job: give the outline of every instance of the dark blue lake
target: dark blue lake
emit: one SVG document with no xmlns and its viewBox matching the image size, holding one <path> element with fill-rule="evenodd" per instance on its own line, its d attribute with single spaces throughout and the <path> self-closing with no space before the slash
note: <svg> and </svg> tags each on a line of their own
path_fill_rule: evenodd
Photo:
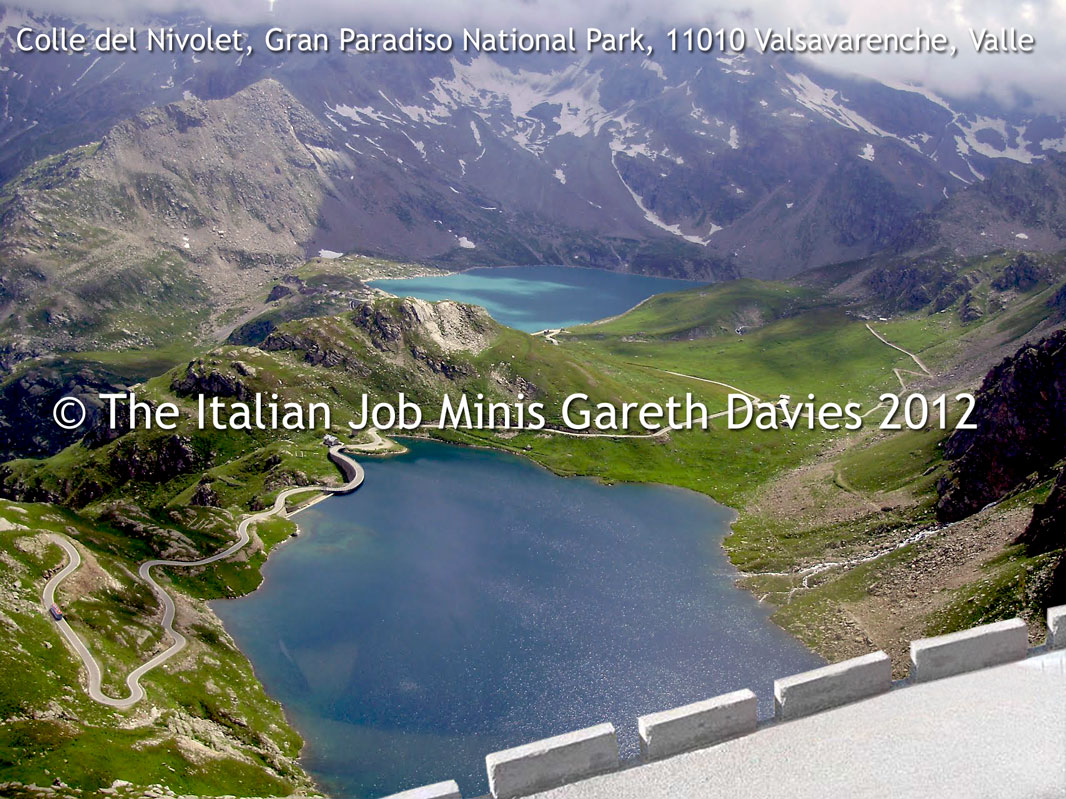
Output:
<svg viewBox="0 0 1066 799">
<path fill-rule="evenodd" d="M 494 319 L 505 325 L 528 332 L 586 323 L 620 314 L 655 294 L 678 291 L 697 284 L 687 281 L 619 273 L 596 269 L 555 266 L 520 266 L 512 267 L 478 268 L 455 274 L 429 277 L 372 281 L 371 285 L 398 296 L 410 296 L 432 301 L 447 299 L 479 305 L 486 308 Z"/>
<path fill-rule="evenodd" d="M 270 556 L 263 586 L 249 597 L 212 604 L 272 695 L 280 700 L 307 743 L 302 762 L 329 794 L 341 797 L 374 797 L 438 780 L 457 779 L 465 797 L 485 793 L 484 756 L 490 752 L 609 720 L 616 723 L 625 753 L 637 752 L 636 716 L 747 687 L 757 691 L 764 716 L 772 710 L 771 680 L 824 663 L 768 621 L 769 611 L 733 584 L 735 573 L 719 544 L 734 513 L 696 493 L 661 486 L 600 484 L 590 479 L 558 477 L 525 459 L 495 452 L 417 441 L 408 454 L 388 459 L 364 458 L 366 482 L 357 493 L 323 502 L 298 516 L 303 535 Z"/>
</svg>

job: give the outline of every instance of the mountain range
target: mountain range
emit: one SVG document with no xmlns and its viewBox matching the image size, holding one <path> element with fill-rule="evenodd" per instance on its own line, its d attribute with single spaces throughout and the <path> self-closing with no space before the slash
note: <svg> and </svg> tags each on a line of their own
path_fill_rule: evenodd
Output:
<svg viewBox="0 0 1066 799">
<path fill-rule="evenodd" d="M 333 182 L 312 200 L 317 211 L 308 228 L 291 231 L 302 254 L 352 250 L 457 264 L 553 262 L 704 277 L 785 277 L 807 268 L 863 257 L 898 243 L 912 218 L 984 179 L 1002 163 L 1028 164 L 1066 148 L 1066 124 L 1061 117 L 1031 111 L 1004 110 L 990 99 L 950 100 L 918 86 L 885 84 L 827 73 L 789 57 L 662 54 L 654 60 L 621 54 L 593 56 L 527 55 L 254 54 L 250 57 L 93 54 L 33 56 L 14 53 L 13 36 L 19 27 L 47 28 L 60 22 L 87 32 L 90 26 L 8 10 L 0 17 L 0 92 L 0 180 L 10 179 L 35 160 L 107 137 L 116 125 L 152 106 L 229 98 L 252 86 L 318 124 L 293 129 L 297 140 L 320 157 Z M 231 125 L 252 151 L 266 115 L 281 124 L 287 113 L 268 102 L 259 113 L 227 112 Z M 214 156 L 206 139 L 203 150 L 182 150 L 192 162 Z M 1034 235 L 1021 224 L 995 235 Z M 206 23 L 185 19 L 182 29 L 199 30 Z"/>
</svg>

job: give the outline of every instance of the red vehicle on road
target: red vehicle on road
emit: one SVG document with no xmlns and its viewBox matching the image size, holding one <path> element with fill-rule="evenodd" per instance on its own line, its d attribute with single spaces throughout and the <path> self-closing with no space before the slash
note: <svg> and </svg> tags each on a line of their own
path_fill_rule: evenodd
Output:
<svg viewBox="0 0 1066 799">
<path fill-rule="evenodd" d="M 63 620 L 64 616 L 57 604 L 53 603 L 49 609 L 50 614 L 55 621 Z"/>
</svg>

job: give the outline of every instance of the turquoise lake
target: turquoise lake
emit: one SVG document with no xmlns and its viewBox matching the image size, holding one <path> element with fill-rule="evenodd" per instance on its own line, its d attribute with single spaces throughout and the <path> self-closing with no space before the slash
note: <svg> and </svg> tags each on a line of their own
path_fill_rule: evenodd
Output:
<svg viewBox="0 0 1066 799">
<path fill-rule="evenodd" d="M 478 268 L 455 274 L 430 277 L 370 281 L 371 285 L 398 296 L 410 296 L 432 301 L 448 299 L 484 306 L 497 322 L 528 332 L 586 323 L 620 314 L 655 294 L 677 291 L 699 284 L 688 281 L 619 273 L 603 270 L 557 266 L 520 266 L 512 267 Z"/>
<path fill-rule="evenodd" d="M 367 481 L 357 492 L 316 505 L 297 517 L 303 534 L 270 555 L 261 588 L 245 598 L 211 603 L 271 694 L 279 700 L 307 743 L 302 762 L 331 796 L 367 798 L 446 779 L 457 779 L 465 797 L 486 793 L 485 754 L 608 720 L 617 725 L 624 754 L 637 753 L 636 717 L 748 686 L 757 692 L 763 716 L 772 713 L 772 679 L 824 664 L 769 621 L 769 610 L 733 584 L 736 574 L 720 546 L 734 512 L 690 491 L 652 485 L 603 485 L 587 478 L 559 478 L 525 459 L 502 453 L 415 440 L 405 456 L 363 459 Z"/>
</svg>

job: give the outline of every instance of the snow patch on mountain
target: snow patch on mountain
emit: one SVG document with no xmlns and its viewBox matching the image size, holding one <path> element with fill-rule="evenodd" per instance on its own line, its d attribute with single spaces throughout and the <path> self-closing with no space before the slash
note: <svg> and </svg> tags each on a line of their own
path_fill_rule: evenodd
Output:
<svg viewBox="0 0 1066 799">
<path fill-rule="evenodd" d="M 76 86 L 89 72 L 91 70 L 99 63 L 101 57 L 97 55 L 92 61 L 86 69 L 73 81 L 72 86 Z"/>
<path fill-rule="evenodd" d="M 844 127 L 874 136 L 897 138 L 894 134 L 884 130 L 843 104 L 844 100 L 837 90 L 822 88 L 805 74 L 787 74 L 789 80 L 793 85 L 791 96 L 801 105 Z"/>
<path fill-rule="evenodd" d="M 451 62 L 452 76 L 433 78 L 434 87 L 429 94 L 437 104 L 424 114 L 438 120 L 460 109 L 472 109 L 488 124 L 501 124 L 502 132 L 524 149 L 539 156 L 553 137 L 567 135 L 581 137 L 595 133 L 613 117 L 600 105 L 599 88 L 602 78 L 600 71 L 586 71 L 586 62 L 575 62 L 561 71 L 543 72 L 513 68 L 482 55 L 465 64 L 456 59 Z M 545 122 L 539 115 L 534 116 L 529 113 L 540 106 L 557 107 L 554 117 Z M 480 143 L 480 135 L 471 122 L 475 138 Z"/>
<path fill-rule="evenodd" d="M 621 153 L 630 157 L 642 157 L 654 160 L 661 158 L 671 161 L 681 167 L 685 162 L 682 156 L 671 151 L 667 145 L 656 147 L 653 138 L 652 133 L 623 114 L 614 120 L 610 130 L 612 135 L 609 145 L 613 158 L 615 153 Z"/>
<path fill-rule="evenodd" d="M 670 224 L 665 221 L 646 205 L 644 199 L 624 179 L 617 165 L 615 158 L 616 153 L 612 152 L 611 161 L 619 180 L 629 193 L 637 206 L 643 213 L 645 219 L 653 225 L 663 230 L 692 243 L 707 246 L 710 236 L 716 232 L 716 226 L 712 223 L 708 238 L 701 238 L 697 236 L 684 233 L 679 224 Z"/>
<path fill-rule="evenodd" d="M 751 70 L 741 67 L 735 66 L 739 62 L 744 62 L 745 58 L 742 54 L 735 54 L 737 55 L 717 57 L 717 61 L 723 65 L 722 70 L 723 74 L 735 74 L 743 77 L 747 77 L 754 74 Z"/>
<path fill-rule="evenodd" d="M 405 132 L 403 134 L 419 153 L 424 160 L 428 160 L 425 144 L 421 141 L 413 139 L 412 137 Z"/>
<path fill-rule="evenodd" d="M 357 107 L 341 104 L 333 106 L 326 106 L 330 112 L 349 119 L 359 124 L 375 124 L 388 128 L 388 123 L 402 124 L 402 120 L 397 117 L 382 112 L 372 106 Z"/>
<path fill-rule="evenodd" d="M 955 124 L 962 133 L 961 139 L 966 144 L 967 152 L 972 151 L 991 158 L 1008 158 L 1024 163 L 1032 163 L 1035 156 L 1029 149 L 1029 143 L 1025 138 L 1025 126 L 1010 126 L 1003 120 L 978 115 L 972 122 L 962 115 L 956 115 Z M 956 137 L 957 143 L 960 137 Z"/>
<path fill-rule="evenodd" d="M 660 80 L 665 81 L 667 80 L 665 73 L 661 65 L 649 59 L 644 59 L 641 63 L 641 67 L 654 73 Z"/>
</svg>

